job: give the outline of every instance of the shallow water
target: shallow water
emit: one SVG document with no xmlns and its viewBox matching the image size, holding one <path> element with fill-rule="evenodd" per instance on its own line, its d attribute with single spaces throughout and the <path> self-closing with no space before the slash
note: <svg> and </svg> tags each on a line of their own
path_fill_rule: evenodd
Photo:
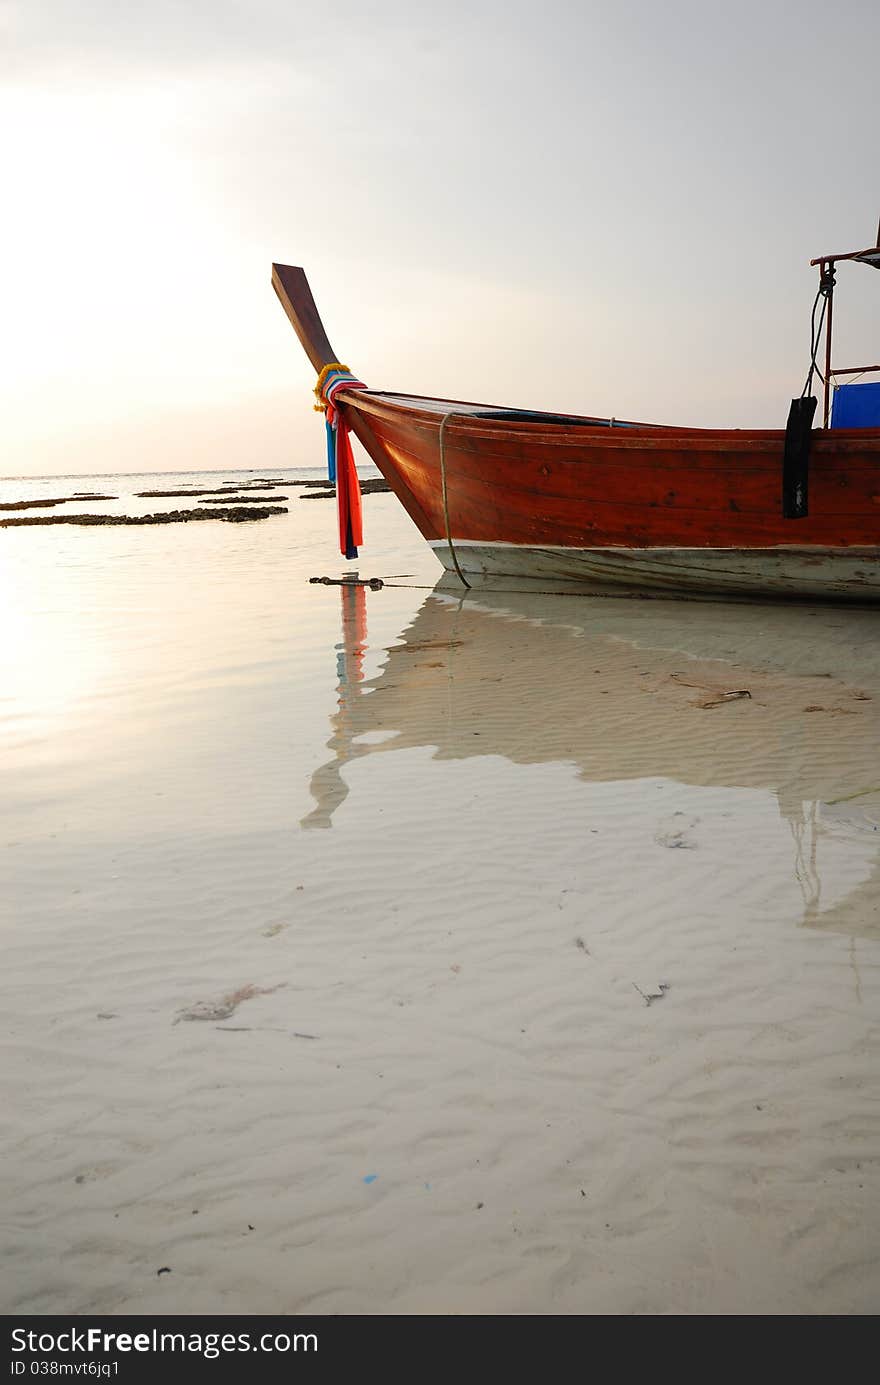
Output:
<svg viewBox="0 0 880 1385">
<path fill-rule="evenodd" d="M 863 1313 L 879 1303 L 880 650 L 873 611 L 583 598 L 504 589 L 463 594 L 448 581 L 391 495 L 367 496 L 361 575 L 393 579 L 380 591 L 308 585 L 310 575 L 341 575 L 332 505 L 289 489 L 289 515 L 247 525 L 0 529 L 0 873 L 3 932 L 4 1229 L 1 1303 L 12 1312 Z M 108 490 L 128 514 L 133 490 L 216 483 L 196 475 L 0 482 L 0 499 Z M 198 502 L 137 501 L 146 510 Z"/>
</svg>

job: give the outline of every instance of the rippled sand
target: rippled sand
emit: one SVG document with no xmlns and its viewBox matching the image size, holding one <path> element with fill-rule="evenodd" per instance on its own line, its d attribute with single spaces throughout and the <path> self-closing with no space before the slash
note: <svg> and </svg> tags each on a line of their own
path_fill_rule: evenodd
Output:
<svg viewBox="0 0 880 1385">
<path fill-rule="evenodd" d="M 303 505 L 259 527 L 3 531 L 0 660 L 3 1127 L 2 1308 L 9 1312 L 644 1313 L 873 1313 L 880 1302 L 880 757 L 880 616 L 870 611 L 593 599 L 509 590 L 432 589 L 439 571 L 390 495 L 365 500 L 364 576 L 397 577 L 379 592 L 308 586 L 307 576 L 340 573 L 330 503 Z"/>
</svg>

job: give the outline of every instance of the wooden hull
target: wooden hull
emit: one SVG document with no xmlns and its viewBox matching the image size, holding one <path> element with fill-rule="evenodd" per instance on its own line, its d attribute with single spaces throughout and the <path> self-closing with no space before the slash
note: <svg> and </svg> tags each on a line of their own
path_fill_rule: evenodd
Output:
<svg viewBox="0 0 880 1385">
<path fill-rule="evenodd" d="M 784 520 L 781 505 L 783 431 L 730 431 L 486 419 L 474 416 L 483 406 L 360 393 L 345 405 L 355 432 L 444 566 L 453 567 L 442 501 L 439 436 L 441 419 L 450 414 L 444 429 L 449 531 L 459 565 L 466 575 L 507 575 L 573 583 L 581 588 L 866 601 L 880 600 L 880 430 L 815 433 L 810 479 L 810 514 L 802 520 Z"/>
<path fill-rule="evenodd" d="M 441 561 L 465 575 L 491 575 L 559 581 L 587 589 L 868 601 L 880 597 L 880 428 L 814 431 L 811 443 L 808 516 L 796 519 L 782 518 L 782 478 L 785 437 L 783 430 L 705 430 L 526 412 L 464 402 L 345 388 L 335 385 L 334 402 Z M 321 381 L 338 365 L 302 270 L 293 266 L 273 265 L 273 286 Z"/>
</svg>

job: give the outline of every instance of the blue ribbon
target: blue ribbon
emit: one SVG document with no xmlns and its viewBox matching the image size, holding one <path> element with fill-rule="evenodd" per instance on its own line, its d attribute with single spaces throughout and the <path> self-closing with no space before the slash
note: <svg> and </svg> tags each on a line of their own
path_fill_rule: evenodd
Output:
<svg viewBox="0 0 880 1385">
<path fill-rule="evenodd" d="M 335 431 L 329 421 L 325 419 L 325 424 L 327 439 L 327 449 L 328 477 L 330 482 L 335 484 L 336 480 L 336 440 Z"/>
</svg>

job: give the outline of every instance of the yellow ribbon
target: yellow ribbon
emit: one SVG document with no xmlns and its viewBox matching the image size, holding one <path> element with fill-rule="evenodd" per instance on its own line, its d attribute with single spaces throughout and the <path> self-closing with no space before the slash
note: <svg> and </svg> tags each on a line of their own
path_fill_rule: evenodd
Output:
<svg viewBox="0 0 880 1385">
<path fill-rule="evenodd" d="M 351 374 L 350 368 L 346 365 L 338 362 L 333 362 L 324 366 L 319 375 L 314 391 L 319 402 L 314 407 L 315 411 L 326 412 L 326 404 L 323 398 L 323 386 L 328 376 L 334 372 L 341 372 Z"/>
</svg>

